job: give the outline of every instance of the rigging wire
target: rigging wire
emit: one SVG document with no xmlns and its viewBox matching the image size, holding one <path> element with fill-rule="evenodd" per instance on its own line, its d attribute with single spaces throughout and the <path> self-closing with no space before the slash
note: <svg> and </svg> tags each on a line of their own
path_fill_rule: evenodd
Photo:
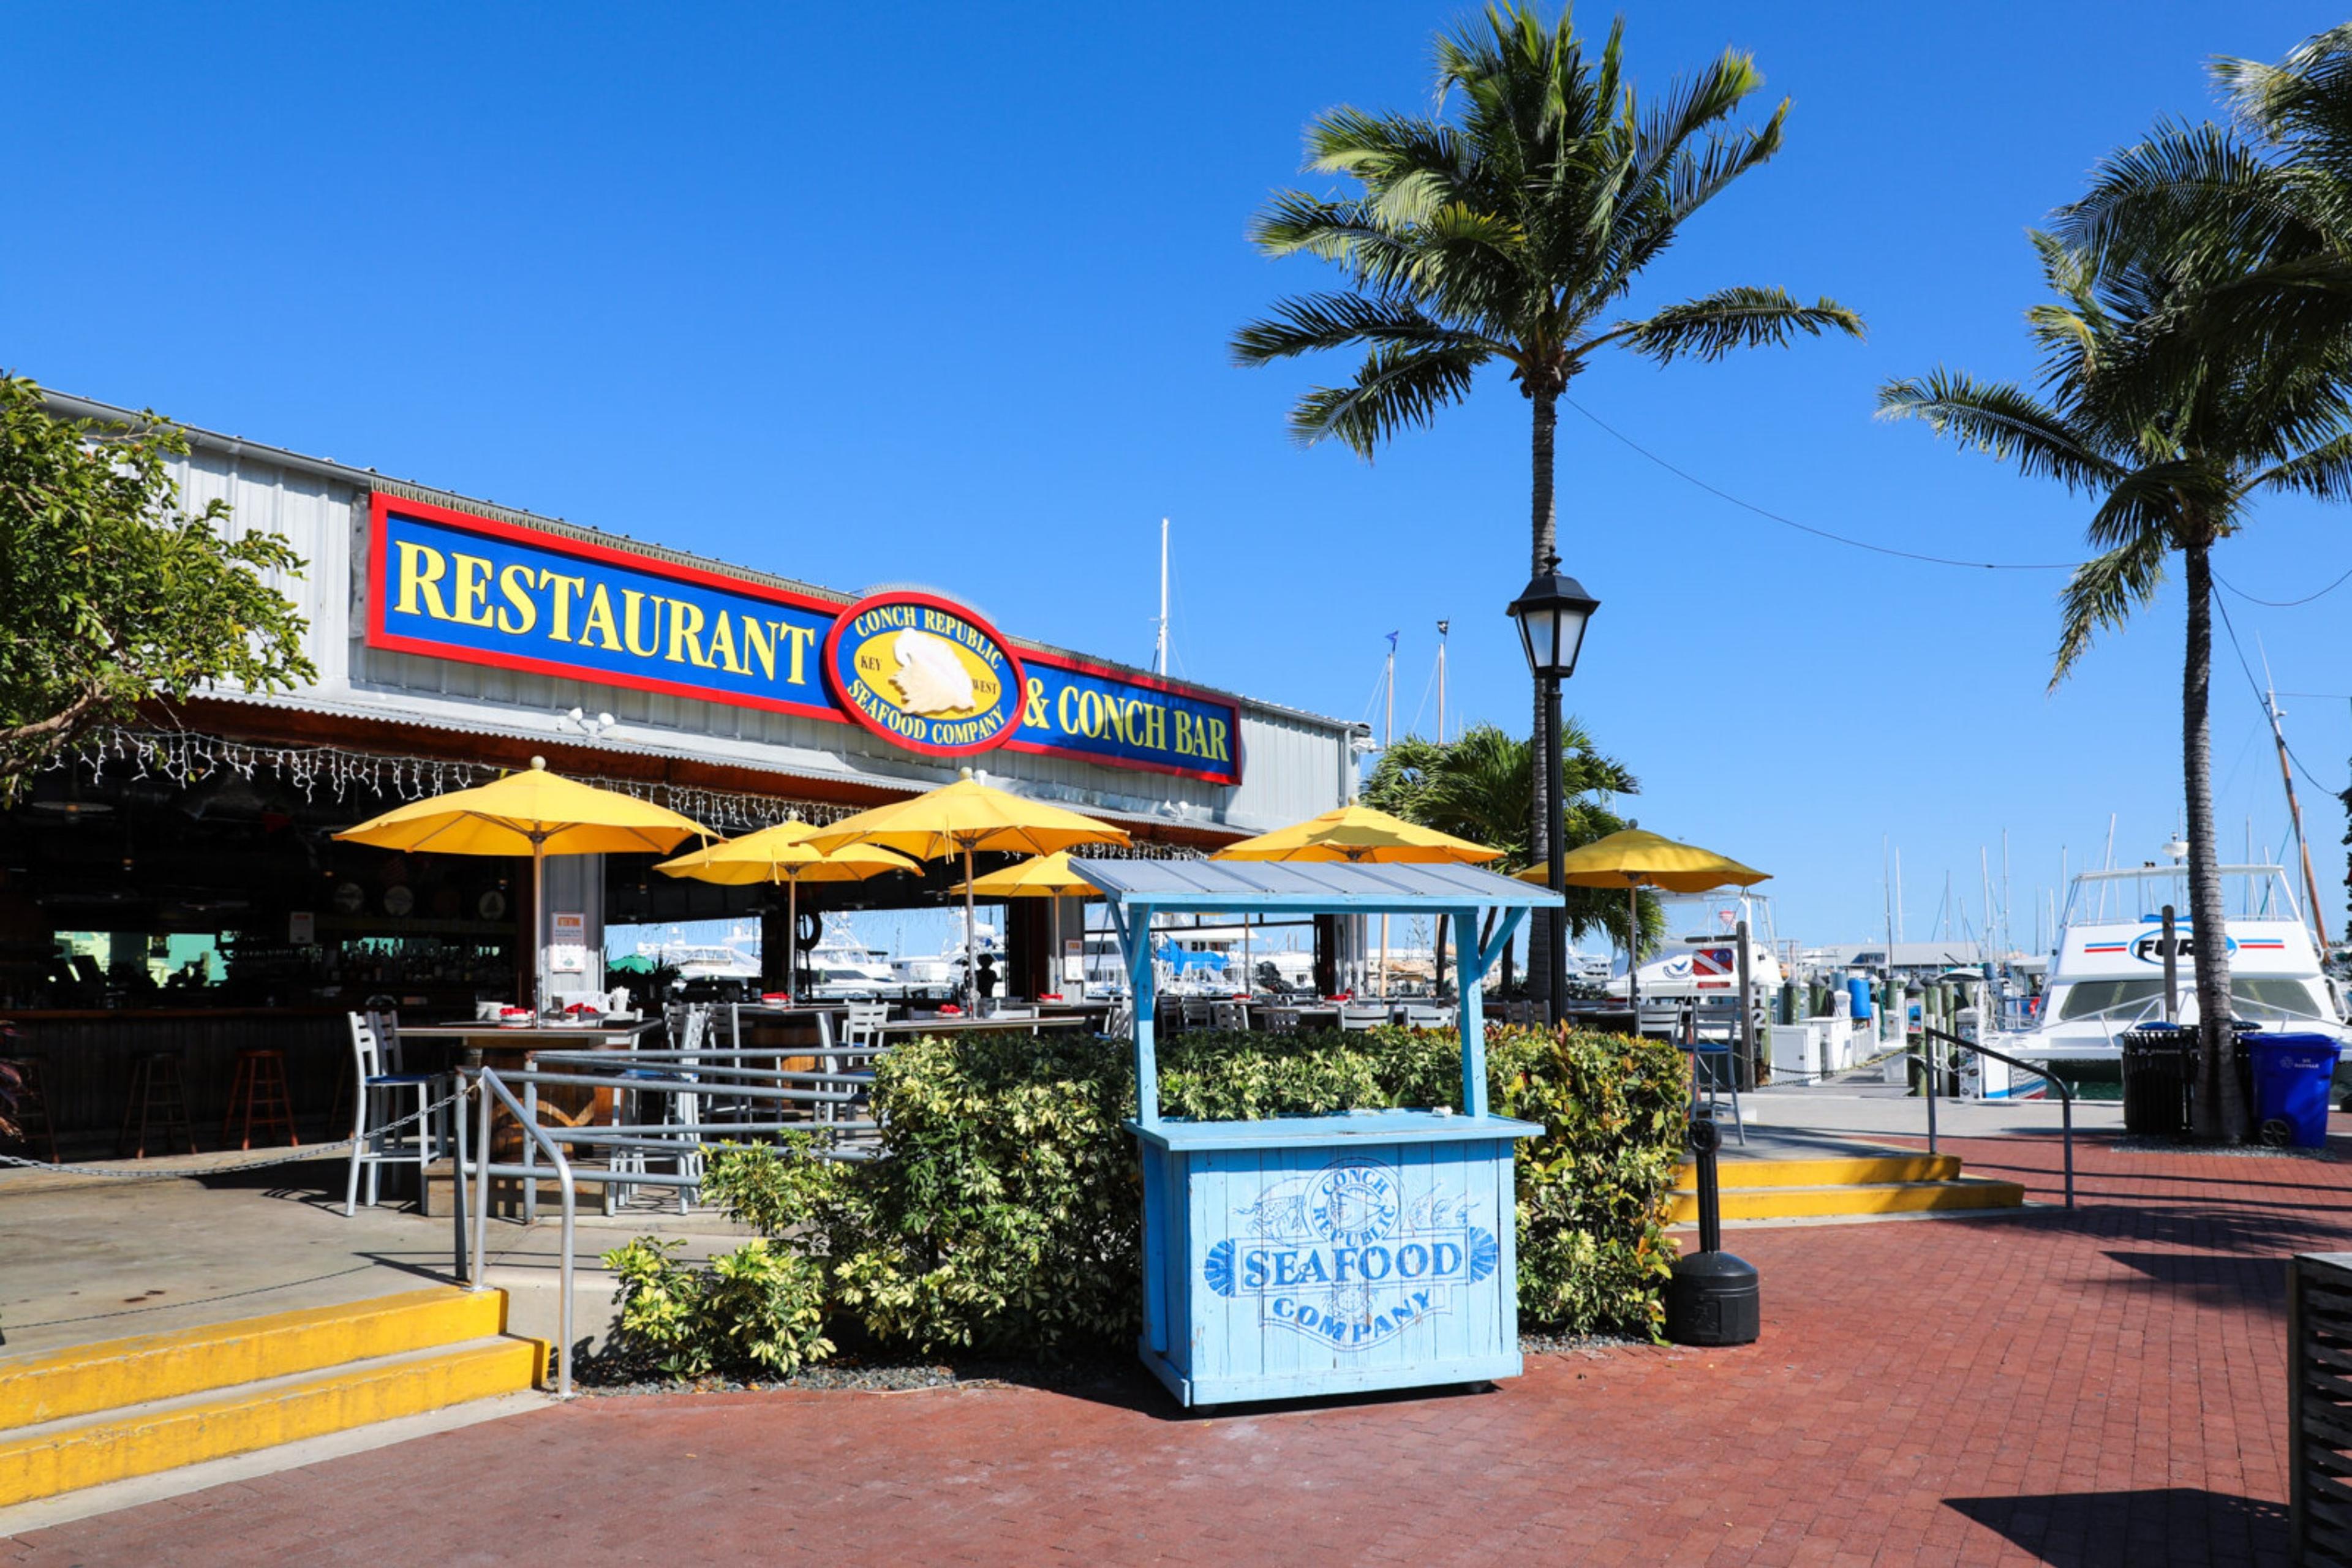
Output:
<svg viewBox="0 0 2352 1568">
<path fill-rule="evenodd" d="M 2214 602 L 2239 662 L 2266 718 L 2270 711 L 2269 700 L 2261 685 L 2253 677 L 2224 605 L 2217 598 Z M 2318 779 L 2297 755 L 2280 731 L 2277 741 L 2297 769 L 2312 785 L 2332 796 L 2340 796 L 2347 792 Z"/>
<path fill-rule="evenodd" d="M 2081 563 L 2000 563 L 1948 558 L 1874 543 L 1812 526 L 1757 505 L 1706 481 L 1632 439 L 1573 400 L 1564 396 L 1559 400 L 1631 450 L 1690 484 L 1730 504 L 1780 524 L 1808 534 L 1864 551 L 1928 563 L 1982 570 L 2075 571 Z"/>
</svg>

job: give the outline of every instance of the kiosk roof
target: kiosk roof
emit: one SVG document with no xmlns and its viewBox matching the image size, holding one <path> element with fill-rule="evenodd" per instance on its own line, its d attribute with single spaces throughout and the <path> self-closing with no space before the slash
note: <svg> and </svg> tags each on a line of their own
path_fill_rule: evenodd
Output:
<svg viewBox="0 0 2352 1568">
<path fill-rule="evenodd" d="M 1087 858 L 1074 854 L 1069 865 L 1116 904 L 1139 904 L 1158 910 L 1190 910 L 1230 913 L 1272 911 L 1404 913 L 1451 911 L 1468 907 L 1521 909 L 1557 907 L 1564 901 L 1556 892 L 1466 865 L 1278 861 L 1166 860 Z"/>
</svg>

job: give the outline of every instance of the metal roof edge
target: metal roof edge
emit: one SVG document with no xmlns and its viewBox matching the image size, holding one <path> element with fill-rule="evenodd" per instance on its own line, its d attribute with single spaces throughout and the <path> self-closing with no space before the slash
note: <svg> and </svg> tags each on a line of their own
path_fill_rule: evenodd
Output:
<svg viewBox="0 0 2352 1568">
<path fill-rule="evenodd" d="M 165 423 L 185 433 L 191 444 L 235 458 L 250 454 L 280 467 L 448 508 L 593 544 L 621 546 L 674 564 L 738 575 L 753 582 L 849 605 L 864 596 L 624 534 L 595 529 L 427 485 L 189 424 L 150 411 L 131 409 L 43 386 L 41 395 L 51 410 L 64 417 L 121 424 Z M 1327 727 L 1340 734 L 1352 733 L 1367 726 L 1199 682 L 1171 679 L 1115 659 L 1005 634 L 1018 648 L 1066 658 L 1233 700 L 1238 705 Z"/>
</svg>

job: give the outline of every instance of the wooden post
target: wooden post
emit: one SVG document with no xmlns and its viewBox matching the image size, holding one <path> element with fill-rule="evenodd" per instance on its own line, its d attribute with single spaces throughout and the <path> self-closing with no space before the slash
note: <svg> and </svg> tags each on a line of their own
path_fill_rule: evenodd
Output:
<svg viewBox="0 0 2352 1568">
<path fill-rule="evenodd" d="M 1474 908 L 1451 911 L 1450 924 L 1457 967 L 1458 1031 L 1462 1058 L 1464 1113 L 1480 1118 L 1488 1114 L 1488 1089 L 1484 1033 L 1483 984 L 1484 965 L 1477 963 L 1477 912 Z"/>
</svg>

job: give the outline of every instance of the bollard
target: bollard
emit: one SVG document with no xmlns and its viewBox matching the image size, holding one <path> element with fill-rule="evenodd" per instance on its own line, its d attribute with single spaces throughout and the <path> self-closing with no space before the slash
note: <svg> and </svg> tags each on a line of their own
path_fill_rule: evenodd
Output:
<svg viewBox="0 0 2352 1568">
<path fill-rule="evenodd" d="M 1753 1266 L 1722 1250 L 1717 1153 L 1721 1134 L 1712 1120 L 1697 1119 L 1689 1124 L 1688 1143 L 1695 1157 L 1699 1214 L 1700 1250 L 1676 1260 L 1665 1294 L 1665 1335 L 1672 1343 L 1697 1346 L 1727 1346 L 1752 1343 L 1760 1334 L 1759 1274 Z"/>
</svg>

